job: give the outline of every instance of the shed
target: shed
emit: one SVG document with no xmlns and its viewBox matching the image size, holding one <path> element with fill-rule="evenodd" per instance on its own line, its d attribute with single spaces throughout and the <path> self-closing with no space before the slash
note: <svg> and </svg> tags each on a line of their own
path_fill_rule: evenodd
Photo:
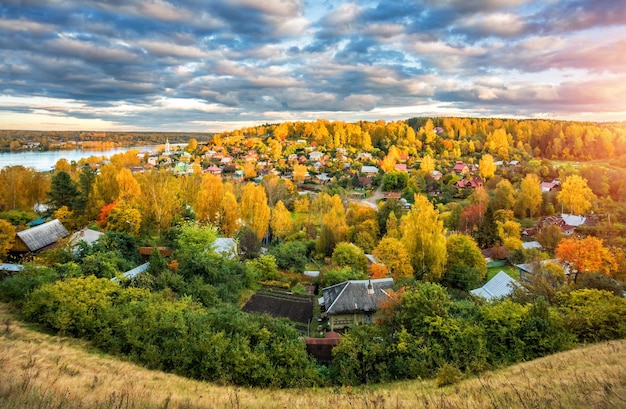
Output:
<svg viewBox="0 0 626 409">
<path fill-rule="evenodd" d="M 67 230 L 57 218 L 51 221 L 19 232 L 16 234 L 22 242 L 27 246 L 30 251 L 37 251 L 45 247 L 58 241 L 61 238 L 66 237 L 70 234 Z"/>
<path fill-rule="evenodd" d="M 217 238 L 213 243 L 212 250 L 217 253 L 229 258 L 233 259 L 237 257 L 238 253 L 237 242 L 232 238 Z"/>
</svg>

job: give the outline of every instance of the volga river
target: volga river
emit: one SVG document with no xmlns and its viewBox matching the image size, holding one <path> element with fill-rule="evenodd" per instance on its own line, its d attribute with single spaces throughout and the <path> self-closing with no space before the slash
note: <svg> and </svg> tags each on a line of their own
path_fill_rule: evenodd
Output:
<svg viewBox="0 0 626 409">
<path fill-rule="evenodd" d="M 105 157 L 109 158 L 115 154 L 131 150 L 138 150 L 141 152 L 151 152 L 159 145 L 145 145 L 139 146 L 114 148 L 106 150 L 84 150 L 80 149 L 72 150 L 48 151 L 44 152 L 34 151 L 6 152 L 0 152 L 0 169 L 8 166 L 21 165 L 27 167 L 31 167 L 39 171 L 48 171 L 52 170 L 59 159 L 64 158 L 69 162 L 75 161 L 92 156 Z"/>
</svg>

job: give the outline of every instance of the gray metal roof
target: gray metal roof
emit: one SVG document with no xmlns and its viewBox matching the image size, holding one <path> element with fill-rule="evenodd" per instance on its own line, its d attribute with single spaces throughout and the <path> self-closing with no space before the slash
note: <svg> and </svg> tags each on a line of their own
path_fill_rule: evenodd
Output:
<svg viewBox="0 0 626 409">
<path fill-rule="evenodd" d="M 352 280 L 337 284 L 323 289 L 322 292 L 327 313 L 332 314 L 360 312 L 372 312 L 377 310 L 379 303 L 387 298 L 387 294 L 384 290 L 392 288 L 394 284 L 392 278 L 383 278 L 385 279 L 363 280 Z M 368 293 L 368 286 L 371 282 L 373 293 Z"/>
<path fill-rule="evenodd" d="M 470 293 L 484 298 L 489 301 L 495 298 L 503 297 L 509 295 L 514 289 L 517 281 L 501 270 L 500 272 L 490 280 L 482 287 L 470 291 Z"/>
<path fill-rule="evenodd" d="M 26 245 L 30 251 L 36 251 L 56 242 L 61 238 L 68 236 L 70 234 L 57 218 L 51 221 L 38 226 L 34 227 L 18 232 L 17 235 Z"/>
<path fill-rule="evenodd" d="M 141 273 L 146 271 L 149 267 L 150 264 L 151 263 L 147 262 L 139 266 L 124 273 L 123 272 L 123 276 L 127 279 L 132 279 L 134 278 Z"/>
<path fill-rule="evenodd" d="M 23 270 L 24 266 L 20 264 L 4 263 L 0 264 L 0 271 L 15 272 L 17 272 Z"/>
</svg>

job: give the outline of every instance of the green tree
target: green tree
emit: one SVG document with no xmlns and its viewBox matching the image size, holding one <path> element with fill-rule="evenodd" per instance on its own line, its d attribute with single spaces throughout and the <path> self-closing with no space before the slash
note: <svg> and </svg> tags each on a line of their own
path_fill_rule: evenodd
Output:
<svg viewBox="0 0 626 409">
<path fill-rule="evenodd" d="M 335 265 L 339 267 L 349 267 L 357 271 L 365 271 L 367 268 L 368 262 L 362 249 L 351 243 L 343 242 L 337 244 L 332 254 L 332 260 Z"/>
<path fill-rule="evenodd" d="M 511 182 L 507 179 L 503 179 L 498 182 L 494 191 L 494 196 L 492 202 L 493 207 L 496 211 L 501 209 L 508 210 L 513 209 L 516 199 L 515 200 L 516 193 Z"/>
<path fill-rule="evenodd" d="M 459 288 L 465 290 L 470 290 L 477 287 L 484 278 L 487 271 L 486 261 L 475 241 L 469 236 L 461 234 L 452 234 L 447 239 L 447 263 L 446 272 L 443 278 L 443 282 L 455 288 Z"/>
<path fill-rule="evenodd" d="M 412 264 L 416 277 L 432 281 L 439 281 L 444 274 L 447 257 L 445 230 L 442 222 L 439 218 L 439 213 L 424 195 L 415 195 L 415 202 L 412 208 L 406 216 L 402 218 L 401 224 L 402 234 L 402 241 L 412 257 Z"/>
<path fill-rule="evenodd" d="M 49 202 L 54 209 L 58 209 L 62 206 L 66 206 L 71 210 L 75 209 L 78 200 L 80 195 L 77 185 L 71 178 L 69 174 L 63 170 L 54 174 L 52 178 L 50 189 L 48 193 Z"/>
</svg>

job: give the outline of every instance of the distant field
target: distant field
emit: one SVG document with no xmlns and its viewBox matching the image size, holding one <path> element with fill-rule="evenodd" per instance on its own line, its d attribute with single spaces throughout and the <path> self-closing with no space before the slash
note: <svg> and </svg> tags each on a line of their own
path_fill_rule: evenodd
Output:
<svg viewBox="0 0 626 409">
<path fill-rule="evenodd" d="M 272 408 L 360 409 L 457 408 L 626 408 L 626 340 L 608 342 L 558 354 L 504 369 L 485 373 L 445 388 L 436 388 L 432 380 L 399 382 L 360 388 L 334 387 L 299 390 L 264 390 L 215 385 L 146 369 L 102 354 L 90 348 L 88 343 L 67 338 L 47 335 L 29 329 L 11 314 L 6 304 L 0 304 L 0 408 L 22 409 L 31 408 L 76 408 L 80 409 L 113 408 L 141 409 L 146 408 L 249 408 L 253 409 Z"/>
</svg>

